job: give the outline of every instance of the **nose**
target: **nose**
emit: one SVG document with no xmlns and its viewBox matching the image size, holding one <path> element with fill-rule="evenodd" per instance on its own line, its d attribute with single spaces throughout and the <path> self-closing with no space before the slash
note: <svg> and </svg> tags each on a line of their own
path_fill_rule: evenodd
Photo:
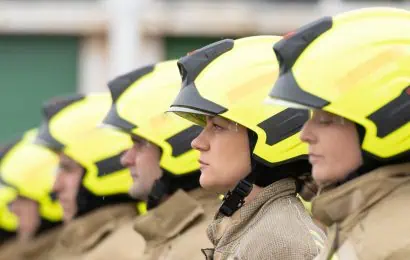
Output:
<svg viewBox="0 0 410 260">
<path fill-rule="evenodd" d="M 133 147 L 129 149 L 121 156 L 121 164 L 125 167 L 130 167 L 135 165 L 136 155 L 136 149 L 137 148 Z"/>
<path fill-rule="evenodd" d="M 19 216 L 20 211 L 18 205 L 19 204 L 15 201 L 17 200 L 13 201 L 10 205 L 10 211 L 16 215 Z"/>
<path fill-rule="evenodd" d="M 57 193 L 63 190 L 64 185 L 63 184 L 63 178 L 61 173 L 60 170 L 57 170 L 56 178 L 55 179 L 52 189 L 52 191 Z"/>
<path fill-rule="evenodd" d="M 317 139 L 313 133 L 312 128 L 313 128 L 312 121 L 310 118 L 304 125 L 301 131 L 300 136 L 301 141 L 310 144 L 314 143 L 318 140 Z"/>
<path fill-rule="evenodd" d="M 202 151 L 210 150 L 209 149 L 209 143 L 206 136 L 206 129 L 203 129 L 199 135 L 196 138 L 192 140 L 191 145 L 192 148 L 201 152 Z"/>
</svg>

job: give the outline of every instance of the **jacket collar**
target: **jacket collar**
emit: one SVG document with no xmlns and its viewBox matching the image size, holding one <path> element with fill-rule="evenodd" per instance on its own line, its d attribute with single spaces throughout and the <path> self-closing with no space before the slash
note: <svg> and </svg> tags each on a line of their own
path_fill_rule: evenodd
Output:
<svg viewBox="0 0 410 260">
<path fill-rule="evenodd" d="M 238 231 L 249 222 L 251 221 L 253 217 L 257 214 L 263 205 L 267 203 L 267 201 L 273 201 L 292 194 L 296 194 L 296 184 L 294 179 L 290 178 L 286 178 L 275 182 L 272 184 L 264 188 L 260 193 L 256 195 L 255 199 L 248 203 L 247 203 L 237 211 L 230 217 L 226 217 L 220 214 L 217 214 L 216 218 L 209 226 L 207 232 L 209 238 L 214 245 L 218 244 L 222 245 L 226 244 L 242 235 L 242 233 Z"/>
<path fill-rule="evenodd" d="M 197 189 L 188 193 L 182 190 L 179 190 L 166 200 L 154 209 L 150 210 L 145 214 L 137 217 L 134 223 L 134 229 L 145 238 L 148 243 L 159 244 L 178 235 L 184 230 L 192 225 L 192 223 L 205 213 L 203 202 L 205 200 L 215 200 L 217 196 L 216 194 L 207 192 L 201 189 Z"/>
<path fill-rule="evenodd" d="M 339 223 L 347 219 L 351 223 L 356 221 L 350 221 L 358 218 L 376 203 L 385 197 L 399 186 L 404 184 L 410 181 L 410 163 L 403 164 L 393 165 L 379 168 L 350 181 L 338 187 L 328 187 L 320 191 L 318 196 L 312 201 L 312 212 L 315 218 L 316 218 L 326 225 L 330 226 L 335 223 Z"/>
<path fill-rule="evenodd" d="M 61 227 L 56 227 L 44 233 L 39 236 L 34 238 L 30 241 L 25 243 L 22 247 L 24 248 L 23 255 L 26 258 L 30 259 L 34 259 L 46 253 L 47 252 L 54 246 L 57 239 L 62 229 Z"/>
<path fill-rule="evenodd" d="M 111 232 L 128 219 L 129 220 L 135 217 L 137 212 L 135 203 L 128 203 L 112 206 L 108 206 L 98 209 L 67 224 L 64 228 L 59 241 L 59 247 L 68 248 L 70 252 L 79 253 L 87 251 L 90 248 L 94 247 L 96 243 L 100 242 L 103 237 Z"/>
</svg>

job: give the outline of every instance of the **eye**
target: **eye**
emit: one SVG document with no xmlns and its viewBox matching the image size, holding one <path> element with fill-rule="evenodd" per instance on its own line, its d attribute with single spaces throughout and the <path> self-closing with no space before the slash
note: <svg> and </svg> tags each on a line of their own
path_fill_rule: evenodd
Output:
<svg viewBox="0 0 410 260">
<path fill-rule="evenodd" d="M 217 124 L 213 123 L 212 125 L 212 129 L 215 131 L 220 131 L 225 129 L 221 126 Z"/>
<path fill-rule="evenodd" d="M 317 121 L 319 121 L 319 124 L 324 125 L 329 125 L 333 123 L 333 120 L 328 118 L 321 118 Z"/>
<path fill-rule="evenodd" d="M 71 169 L 70 165 L 62 163 L 61 162 L 58 166 L 58 170 L 59 169 L 66 172 L 70 171 Z"/>
</svg>

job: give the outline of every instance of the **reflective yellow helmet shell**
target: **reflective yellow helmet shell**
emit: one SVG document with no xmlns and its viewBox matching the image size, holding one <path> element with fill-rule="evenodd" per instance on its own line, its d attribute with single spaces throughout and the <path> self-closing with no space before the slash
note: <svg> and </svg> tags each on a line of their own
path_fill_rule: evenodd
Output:
<svg viewBox="0 0 410 260">
<path fill-rule="evenodd" d="M 254 156 L 268 165 L 274 165 L 305 158 L 307 153 L 307 146 L 299 140 L 299 132 L 304 122 L 308 119 L 309 115 L 307 111 L 288 109 L 281 106 L 265 106 L 262 101 L 275 81 L 279 72 L 275 55 L 272 51 L 272 46 L 282 38 L 275 36 L 258 36 L 232 40 L 225 40 L 212 44 L 194 52 L 187 56 L 180 59 L 178 63 L 183 81 L 180 92 L 169 110 L 176 113 L 189 120 L 203 125 L 205 121 L 205 115 L 213 116 L 218 115 L 240 124 L 256 133 L 257 139 L 253 152 Z"/>
<path fill-rule="evenodd" d="M 58 165 L 58 156 L 54 153 L 44 147 L 33 143 L 37 130 L 34 129 L 27 132 L 20 141 L 15 144 L 3 157 L 0 164 L 0 169 L 2 180 L 9 185 L 17 190 L 18 195 L 35 201 L 39 204 L 40 217 L 52 222 L 59 222 L 62 218 L 62 209 L 58 201 L 54 200 L 51 195 L 55 177 L 55 171 Z"/>
<path fill-rule="evenodd" d="M 172 175 L 184 175 L 199 170 L 199 153 L 191 148 L 191 141 L 200 133 L 200 128 L 192 123 L 182 119 L 170 113 L 165 113 L 172 101 L 173 97 L 177 95 L 181 82 L 176 61 L 168 61 L 159 63 L 153 66 L 144 67 L 117 78 L 110 82 L 109 86 L 113 100 L 113 105 L 110 112 L 104 120 L 104 124 L 114 127 L 133 135 L 141 137 L 160 147 L 162 151 L 162 155 L 160 161 L 160 166 Z"/>
<path fill-rule="evenodd" d="M 321 109 L 346 118 L 362 126 L 366 130 L 362 146 L 363 150 L 380 160 L 388 160 L 408 155 L 410 147 L 410 12 L 405 10 L 390 8 L 365 8 L 330 17 L 326 17 L 301 28 L 276 44 L 274 48 L 281 68 L 279 78 L 270 94 L 271 98 L 310 108 Z"/>
<path fill-rule="evenodd" d="M 120 194 L 127 194 L 132 184 L 132 179 L 128 170 L 121 165 L 120 160 L 122 153 L 132 146 L 130 138 L 126 135 L 106 128 L 98 127 L 109 109 L 111 105 L 111 99 L 108 93 L 102 94 L 91 94 L 84 96 L 59 100 L 53 100 L 46 105 L 44 110 L 46 119 L 38 136 L 37 141 L 44 144 L 49 147 L 59 150 L 78 163 L 85 169 L 85 174 L 82 181 L 82 185 L 93 194 L 97 196 L 106 196 Z"/>
</svg>

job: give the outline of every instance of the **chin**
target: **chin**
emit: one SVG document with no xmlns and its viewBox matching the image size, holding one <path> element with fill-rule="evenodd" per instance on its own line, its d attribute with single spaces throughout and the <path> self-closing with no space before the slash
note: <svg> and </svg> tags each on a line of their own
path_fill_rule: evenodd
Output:
<svg viewBox="0 0 410 260">
<path fill-rule="evenodd" d="M 312 176 L 316 183 L 321 184 L 328 182 L 327 177 L 325 173 L 327 171 L 320 170 L 322 169 L 312 168 Z"/>
<path fill-rule="evenodd" d="M 205 190 L 214 191 L 216 186 L 214 181 L 204 174 L 201 174 L 199 181 L 201 187 L 205 189 Z"/>
</svg>

